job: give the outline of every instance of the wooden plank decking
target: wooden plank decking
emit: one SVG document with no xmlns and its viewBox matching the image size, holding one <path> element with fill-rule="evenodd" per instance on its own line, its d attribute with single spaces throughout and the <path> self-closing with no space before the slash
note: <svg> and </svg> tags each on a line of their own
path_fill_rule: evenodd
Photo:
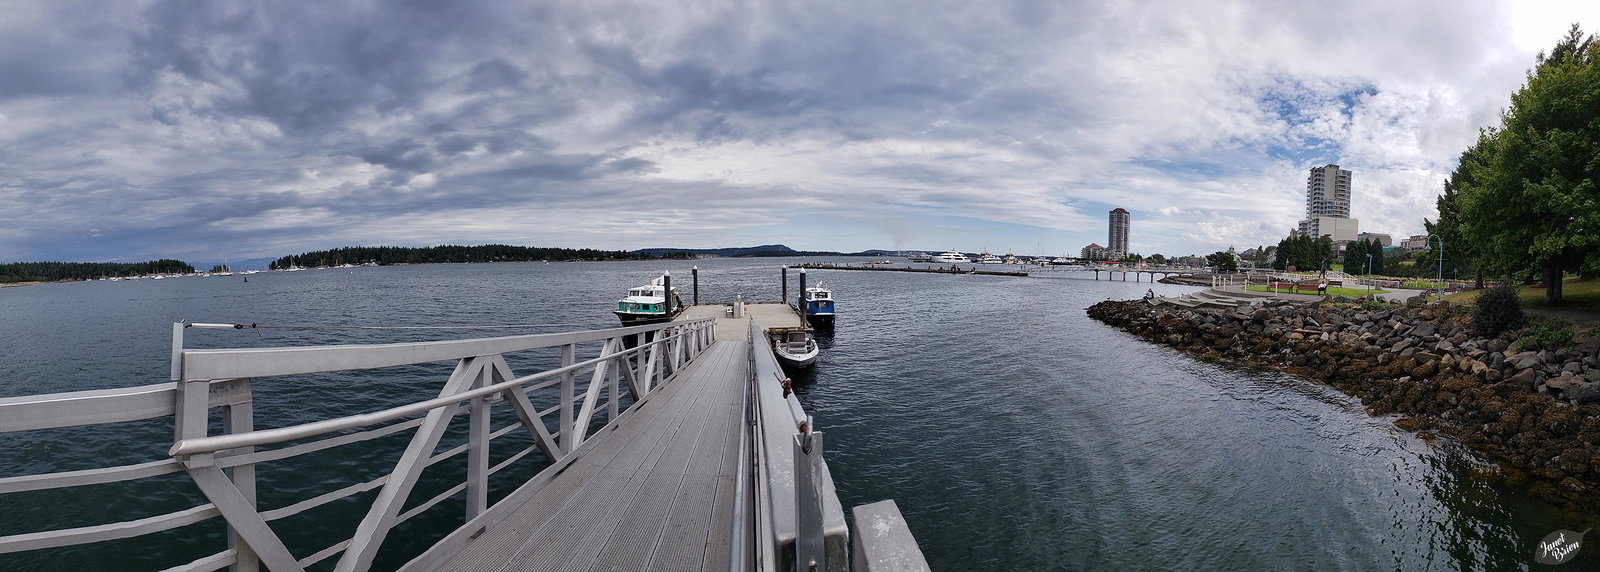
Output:
<svg viewBox="0 0 1600 572">
<path fill-rule="evenodd" d="M 620 426 L 606 429 L 590 439 L 595 445 L 503 521 L 481 534 L 441 568 L 445 570 L 496 571 L 549 570 L 727 570 L 738 453 L 738 418 L 747 364 L 747 343 L 719 340 L 673 381 L 663 386 L 640 408 L 620 420 Z"/>
</svg>

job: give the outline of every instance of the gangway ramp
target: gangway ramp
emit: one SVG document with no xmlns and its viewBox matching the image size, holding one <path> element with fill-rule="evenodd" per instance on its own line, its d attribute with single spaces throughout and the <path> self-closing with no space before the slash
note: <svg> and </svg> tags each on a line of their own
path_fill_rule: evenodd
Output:
<svg viewBox="0 0 1600 572">
<path fill-rule="evenodd" d="M 739 342 L 719 341 L 675 380 L 647 398 L 628 420 L 592 439 L 593 446 L 512 514 L 474 540 L 440 569 L 457 571 L 562 570 L 727 570 L 737 463 L 738 425 L 742 383 L 747 371 L 747 347 Z"/>
</svg>

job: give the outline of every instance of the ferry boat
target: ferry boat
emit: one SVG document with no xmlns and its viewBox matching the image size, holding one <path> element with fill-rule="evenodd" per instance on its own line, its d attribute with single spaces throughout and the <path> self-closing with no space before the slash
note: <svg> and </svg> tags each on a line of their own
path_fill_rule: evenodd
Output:
<svg viewBox="0 0 1600 572">
<path fill-rule="evenodd" d="M 782 365 L 798 368 L 808 367 L 814 364 L 820 352 L 818 345 L 811 333 L 802 329 L 776 329 L 770 332 L 770 337 L 775 356 Z"/>
<path fill-rule="evenodd" d="M 933 261 L 933 255 L 920 252 L 916 252 L 905 256 L 910 262 L 924 263 Z"/>
<path fill-rule="evenodd" d="M 677 293 L 677 288 L 672 288 L 671 297 L 671 309 L 668 308 L 668 301 L 663 284 L 663 277 L 656 277 L 647 284 L 630 289 L 627 296 L 617 301 L 617 309 L 613 311 L 625 326 L 659 323 L 669 321 L 685 308 Z"/>
<path fill-rule="evenodd" d="M 951 250 L 935 256 L 929 261 L 934 263 L 949 264 L 969 263 L 972 261 L 961 253 Z"/>
<path fill-rule="evenodd" d="M 834 301 L 831 290 L 824 286 L 808 287 L 805 293 L 805 312 L 807 322 L 815 326 L 825 328 L 833 326 L 835 314 Z"/>
</svg>

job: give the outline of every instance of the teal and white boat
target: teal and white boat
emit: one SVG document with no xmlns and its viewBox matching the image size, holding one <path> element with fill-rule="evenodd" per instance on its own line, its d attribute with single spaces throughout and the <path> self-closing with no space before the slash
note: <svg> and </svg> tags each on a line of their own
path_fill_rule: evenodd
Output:
<svg viewBox="0 0 1600 572">
<path fill-rule="evenodd" d="M 628 295 L 618 301 L 614 312 L 625 326 L 659 323 L 669 321 L 682 311 L 684 307 L 675 287 L 671 289 L 670 297 L 663 285 L 665 281 L 662 276 L 653 279 L 647 284 L 630 289 Z"/>
</svg>

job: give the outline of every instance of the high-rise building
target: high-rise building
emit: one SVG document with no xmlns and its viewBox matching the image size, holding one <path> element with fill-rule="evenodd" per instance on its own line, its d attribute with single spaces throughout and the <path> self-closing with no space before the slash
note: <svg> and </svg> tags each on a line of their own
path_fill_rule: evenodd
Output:
<svg viewBox="0 0 1600 572">
<path fill-rule="evenodd" d="M 1110 211 L 1107 249 L 1109 257 L 1113 260 L 1119 260 L 1126 257 L 1129 251 L 1130 212 L 1122 208 L 1117 208 Z"/>
<path fill-rule="evenodd" d="M 1359 231 L 1359 221 L 1350 218 L 1352 171 L 1340 169 L 1338 165 L 1330 164 L 1325 166 L 1312 168 L 1307 180 L 1306 201 L 1306 218 L 1299 223 L 1299 233 L 1314 238 L 1329 234 L 1335 242 L 1354 240 Z"/>
</svg>

